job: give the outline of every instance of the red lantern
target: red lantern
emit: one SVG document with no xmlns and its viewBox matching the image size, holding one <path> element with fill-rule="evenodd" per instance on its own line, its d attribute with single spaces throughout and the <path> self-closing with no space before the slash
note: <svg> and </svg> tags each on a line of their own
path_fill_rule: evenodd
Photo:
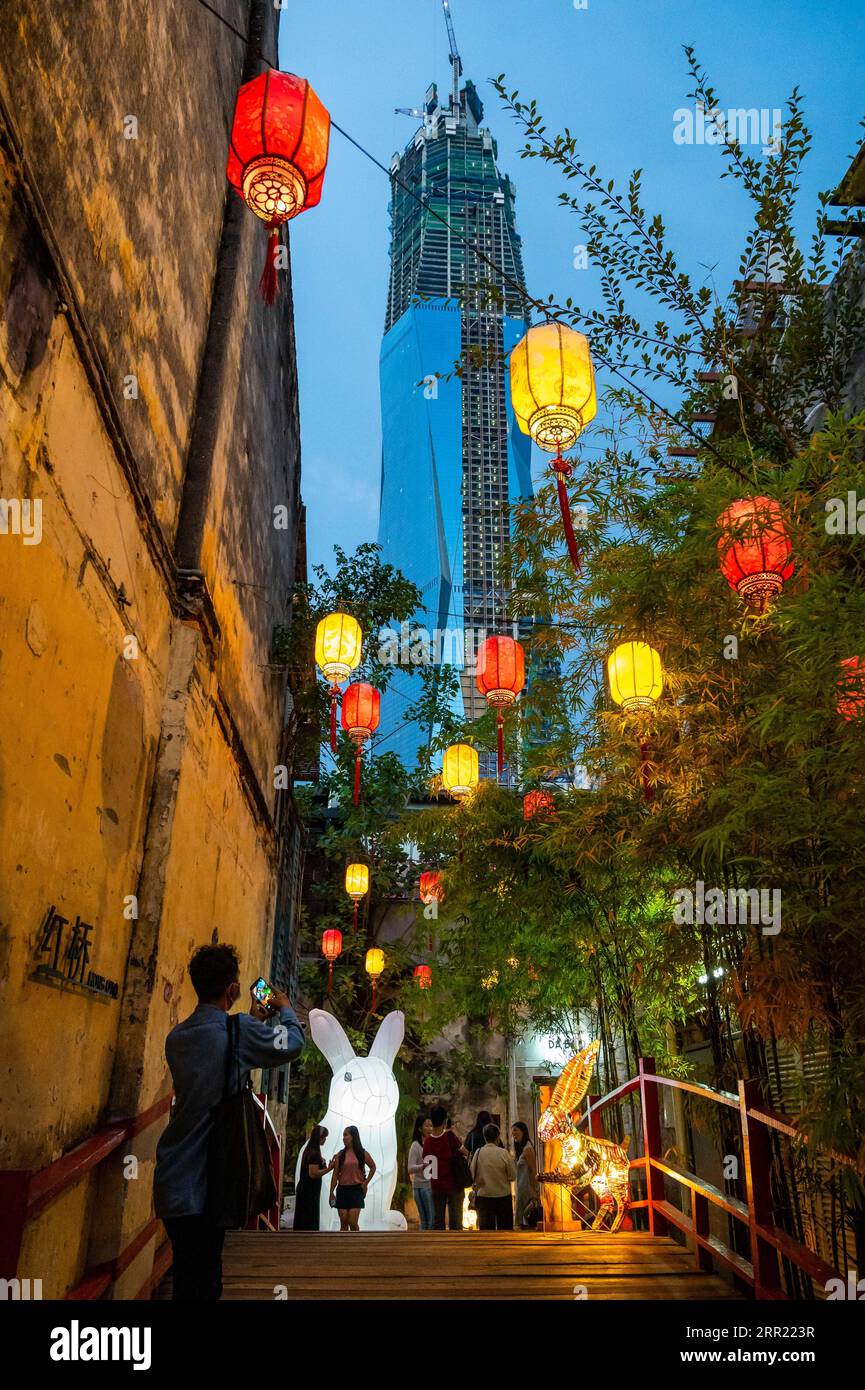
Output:
<svg viewBox="0 0 865 1390">
<path fill-rule="evenodd" d="M 343 939 L 341 931 L 337 929 L 330 929 L 323 932 L 321 949 L 323 955 L 329 964 L 328 989 L 328 995 L 331 995 L 333 970 L 333 962 L 341 955 Z"/>
<path fill-rule="evenodd" d="M 493 636 L 487 638 L 478 652 L 477 688 L 485 697 L 489 706 L 497 709 L 497 763 L 499 776 L 503 773 L 504 761 L 503 734 L 503 709 L 515 702 L 525 684 L 525 660 L 521 644 L 510 636 Z"/>
<path fill-rule="evenodd" d="M 540 790 L 535 790 L 526 794 L 523 799 L 523 821 L 528 821 L 536 817 L 544 819 L 555 819 L 555 803 L 551 793 Z"/>
<path fill-rule="evenodd" d="M 440 871 L 427 871 L 421 874 L 419 884 L 421 901 L 428 905 L 434 901 L 443 902 L 445 896 Z"/>
<path fill-rule="evenodd" d="M 379 725 L 380 717 L 380 693 L 367 683 L 360 682 L 348 686 L 343 697 L 341 712 L 341 721 L 344 729 L 356 745 L 356 752 L 353 803 L 357 806 L 359 797 L 362 746 L 365 741 L 370 738 Z"/>
<path fill-rule="evenodd" d="M 847 721 L 857 720 L 865 714 L 865 659 L 855 656 L 841 661 L 842 674 L 838 681 L 839 696 L 837 702 L 837 711 Z"/>
<path fill-rule="evenodd" d="M 237 97 L 226 174 L 231 185 L 255 215 L 264 221 L 269 233 L 267 258 L 259 287 L 267 304 L 274 304 L 277 292 L 276 256 L 281 225 L 320 201 L 329 145 L 330 117 L 307 81 L 292 74 L 270 69 L 241 86 Z"/>
<path fill-rule="evenodd" d="M 419 989 L 429 989 L 432 984 L 432 971 L 429 965 L 421 964 L 416 966 L 413 973 L 418 985 Z"/>
<path fill-rule="evenodd" d="M 780 592 L 784 582 L 793 575 L 792 546 L 782 509 L 775 500 L 765 497 L 736 500 L 720 516 L 717 523 L 722 532 L 718 542 L 719 563 L 721 571 L 728 582 L 748 604 L 762 611 L 766 604 Z"/>
</svg>

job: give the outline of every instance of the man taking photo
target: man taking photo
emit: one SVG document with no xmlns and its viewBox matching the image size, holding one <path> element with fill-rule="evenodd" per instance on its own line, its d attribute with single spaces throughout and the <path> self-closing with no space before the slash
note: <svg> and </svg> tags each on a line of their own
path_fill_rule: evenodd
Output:
<svg viewBox="0 0 865 1390">
<path fill-rule="evenodd" d="M 165 1051 L 176 1094 L 171 1118 L 157 1145 L 154 1185 L 155 1214 L 162 1219 L 173 1248 L 173 1299 L 184 1301 L 210 1301 L 219 1299 L 222 1291 L 222 1253 L 225 1231 L 208 1213 L 208 1147 L 216 1109 L 222 1100 L 225 1086 L 228 1039 L 227 1017 L 240 996 L 239 961 L 235 948 L 227 944 L 201 946 L 190 960 L 189 975 L 199 1001 L 195 1011 L 168 1034 Z M 267 1012 L 253 996 L 250 1013 L 240 1015 L 238 1041 L 239 1083 L 232 1067 L 231 1091 L 244 1088 L 252 1068 L 281 1068 L 301 1053 L 305 1036 L 286 994 L 274 990 L 270 1004 L 279 1011 L 275 1029 L 264 1022 Z"/>
</svg>

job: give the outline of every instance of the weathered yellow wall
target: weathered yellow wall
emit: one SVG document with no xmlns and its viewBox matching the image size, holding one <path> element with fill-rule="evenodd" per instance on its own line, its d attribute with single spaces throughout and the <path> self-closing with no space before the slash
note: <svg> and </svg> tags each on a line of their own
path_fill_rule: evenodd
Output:
<svg viewBox="0 0 865 1390">
<path fill-rule="evenodd" d="M 201 556 L 205 598 L 192 601 L 172 559 L 223 213 L 225 144 L 244 48 L 196 6 L 143 7 L 128 0 L 98 8 L 25 0 L 0 22 L 0 498 L 41 500 L 43 535 L 38 546 L 0 533 L 0 1169 L 43 1167 L 120 1116 L 142 1113 L 170 1091 L 164 1036 L 195 1004 L 186 969 L 193 949 L 216 938 L 238 946 L 245 985 L 269 969 L 277 863 L 273 779 L 282 728 L 284 679 L 269 668 L 272 627 L 289 619 L 297 535 L 272 528 L 273 506 L 299 511 L 299 448 L 291 301 L 267 311 L 253 297 L 265 238 L 252 217 L 243 225 L 240 284 L 228 327 L 224 406 L 214 454 Z M 38 1216 L 26 1231 L 18 1275 L 42 1279 L 44 1297 L 61 1296 L 93 1265 L 112 1258 L 152 1219 L 152 1162 L 161 1119 Z M 31 981 L 42 921 L 50 904 L 95 926 L 90 967 L 121 985 L 121 998 L 105 1001 Z M 134 1296 L 150 1274 L 153 1240 L 118 1281 L 114 1296 Z M 225 0 L 222 11 L 243 29 L 250 14 L 247 0 Z M 139 141 L 122 140 L 122 118 L 129 111 L 139 118 Z M 139 399 L 123 399 L 125 374 L 138 377 Z M 65 275 L 76 299 L 68 313 L 60 300 Z M 138 897 L 138 918 L 123 913 L 130 896 Z"/>
</svg>

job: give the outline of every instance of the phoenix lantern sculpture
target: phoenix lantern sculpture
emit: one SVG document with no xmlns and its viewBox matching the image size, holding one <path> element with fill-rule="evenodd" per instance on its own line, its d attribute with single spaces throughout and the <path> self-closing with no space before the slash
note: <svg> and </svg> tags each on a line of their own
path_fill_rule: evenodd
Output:
<svg viewBox="0 0 865 1390">
<path fill-rule="evenodd" d="M 605 1226 L 609 1217 L 609 1231 L 614 1232 L 620 1228 L 630 1204 L 629 1163 L 626 1146 L 584 1133 L 573 1120 L 574 1113 L 586 1094 L 601 1044 L 596 1040 L 574 1056 L 565 1066 L 539 1122 L 538 1135 L 543 1142 L 560 1141 L 562 1150 L 558 1166 L 554 1171 L 537 1174 L 539 1181 L 560 1185 L 575 1190 L 592 1189 L 600 1202 L 591 1229 L 598 1230 Z"/>
</svg>

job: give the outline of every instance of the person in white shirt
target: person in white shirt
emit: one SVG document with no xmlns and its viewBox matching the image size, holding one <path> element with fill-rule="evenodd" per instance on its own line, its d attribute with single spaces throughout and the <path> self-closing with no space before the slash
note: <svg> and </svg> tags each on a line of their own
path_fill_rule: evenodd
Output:
<svg viewBox="0 0 865 1390">
<path fill-rule="evenodd" d="M 433 1229 L 434 1219 L 434 1207 L 431 1183 L 424 1166 L 423 1141 L 431 1132 L 432 1124 L 430 1118 L 419 1115 L 416 1121 L 408 1157 L 408 1171 L 412 1186 L 413 1195 L 420 1221 L 420 1229 L 425 1230 Z"/>
<path fill-rule="evenodd" d="M 516 1181 L 516 1166 L 513 1156 L 498 1143 L 500 1130 L 497 1125 L 490 1123 L 485 1126 L 483 1132 L 485 1144 L 472 1155 L 470 1164 L 476 1197 L 476 1207 L 479 1230 L 513 1230 L 513 1202 L 510 1185 Z"/>
</svg>

